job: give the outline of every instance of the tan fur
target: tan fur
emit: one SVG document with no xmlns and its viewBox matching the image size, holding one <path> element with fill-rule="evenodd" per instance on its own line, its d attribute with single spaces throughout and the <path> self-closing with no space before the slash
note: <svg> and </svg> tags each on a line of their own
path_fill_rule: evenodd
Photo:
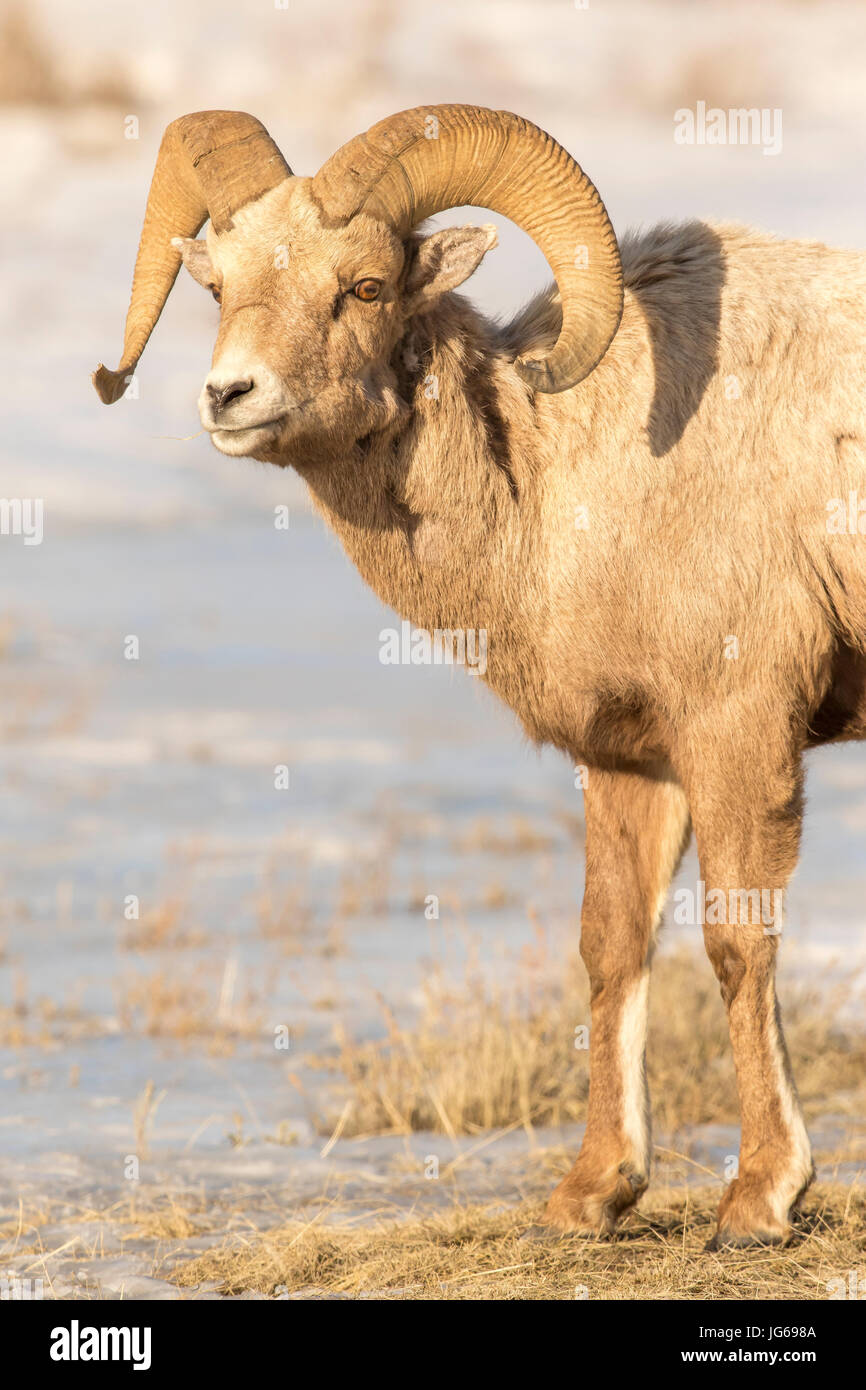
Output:
<svg viewBox="0 0 866 1390">
<path fill-rule="evenodd" d="M 576 1166 L 550 1199 L 549 1220 L 568 1229 L 606 1231 L 646 1187 L 651 1156 L 643 1067 L 646 981 L 657 917 L 692 823 L 707 889 L 782 890 L 795 864 L 801 817 L 801 756 L 809 744 L 866 735 L 866 538 L 827 530 L 828 503 L 866 489 L 866 258 L 815 244 L 784 242 L 735 226 L 666 226 L 624 241 L 625 310 L 619 331 L 602 362 L 584 382 L 559 396 L 532 394 L 511 366 L 517 352 L 547 350 L 559 330 L 557 295 L 544 294 L 508 326 L 491 325 L 457 295 L 411 285 L 420 240 L 399 243 L 387 228 L 361 215 L 341 229 L 323 226 L 305 179 L 293 179 L 240 212 L 233 231 L 207 239 L 224 304 L 210 385 L 222 393 L 237 373 L 254 384 L 215 420 L 203 392 L 203 419 L 221 449 L 296 467 L 364 578 L 401 616 L 424 628 L 487 629 L 487 683 L 515 712 L 529 735 L 589 766 L 587 874 L 581 946 L 592 984 L 592 1073 L 587 1131 Z M 778 940 L 757 924 L 737 921 L 705 929 L 706 945 L 728 1009 L 742 1108 L 741 1170 L 720 1208 L 720 1240 L 781 1240 L 789 1212 L 811 1177 L 811 1160 L 778 1020 L 773 979 Z M 340 294 L 361 274 L 381 277 L 383 294 L 374 306 Z M 465 244 L 466 274 L 484 251 Z M 280 246 L 288 248 L 287 265 L 273 264 Z"/>
</svg>

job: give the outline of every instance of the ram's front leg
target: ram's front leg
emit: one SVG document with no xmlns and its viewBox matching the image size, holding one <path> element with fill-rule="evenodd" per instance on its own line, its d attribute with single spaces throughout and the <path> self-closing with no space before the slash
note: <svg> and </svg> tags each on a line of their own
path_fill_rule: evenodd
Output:
<svg viewBox="0 0 866 1390">
<path fill-rule="evenodd" d="M 548 1200 L 546 1220 L 560 1229 L 596 1234 L 611 1231 L 620 1215 L 637 1200 L 648 1184 L 651 1155 L 650 1113 L 645 1068 L 645 1047 L 650 963 L 654 937 L 669 884 L 690 835 L 690 821 L 685 797 L 678 784 L 630 773 L 610 773 L 591 769 L 586 794 L 586 884 L 582 914 L 581 951 L 591 985 L 590 1088 L 586 1131 L 578 1160 Z"/>
</svg>

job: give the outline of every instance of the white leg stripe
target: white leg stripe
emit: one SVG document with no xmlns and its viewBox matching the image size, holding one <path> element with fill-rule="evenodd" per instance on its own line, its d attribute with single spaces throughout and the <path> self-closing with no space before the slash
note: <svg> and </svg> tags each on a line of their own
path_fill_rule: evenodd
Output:
<svg viewBox="0 0 866 1390">
<path fill-rule="evenodd" d="M 645 1049 L 648 1010 L 649 970 L 645 969 L 625 995 L 619 1029 L 619 1058 L 623 1100 L 622 1124 L 625 1136 L 633 1148 L 635 1159 L 644 1171 L 648 1172 L 650 1161 L 650 1118 L 643 1060 Z"/>
</svg>

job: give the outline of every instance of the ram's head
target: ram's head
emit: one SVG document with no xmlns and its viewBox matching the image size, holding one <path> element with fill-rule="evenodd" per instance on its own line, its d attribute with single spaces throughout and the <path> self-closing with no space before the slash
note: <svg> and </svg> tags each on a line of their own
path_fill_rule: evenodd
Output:
<svg viewBox="0 0 866 1390">
<path fill-rule="evenodd" d="M 109 404 L 122 396 L 182 264 L 222 305 L 214 357 L 198 403 L 203 425 L 223 453 L 275 459 L 301 441 L 346 444 L 388 424 L 402 408 L 392 363 L 410 320 L 470 276 L 496 238 L 492 226 L 444 229 L 422 240 L 413 230 L 436 211 L 467 204 L 483 206 L 512 219 L 533 237 L 547 258 L 562 294 L 563 321 L 560 337 L 547 358 L 518 359 L 514 367 L 530 388 L 551 393 L 567 389 L 587 375 L 604 354 L 617 328 L 622 310 L 622 282 L 616 239 L 595 188 L 563 148 L 532 124 L 510 113 L 465 106 L 444 106 L 400 112 L 339 149 L 312 179 L 295 177 L 260 122 L 243 112 L 205 112 L 182 117 L 167 128 L 158 155 L 139 248 L 121 363 L 114 373 L 100 365 L 93 380 L 101 399 Z M 211 220 L 206 241 L 194 240 L 207 218 Z"/>
</svg>

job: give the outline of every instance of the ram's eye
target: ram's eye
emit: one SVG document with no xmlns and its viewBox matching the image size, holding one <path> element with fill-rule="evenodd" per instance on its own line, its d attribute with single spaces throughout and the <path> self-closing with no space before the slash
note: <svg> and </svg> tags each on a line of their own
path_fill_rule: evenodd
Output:
<svg viewBox="0 0 866 1390">
<path fill-rule="evenodd" d="M 219 304 L 221 303 L 221 291 L 219 287 L 214 284 L 210 284 L 208 287 L 215 301 Z"/>
<path fill-rule="evenodd" d="M 354 295 L 362 301 L 369 302 L 376 300 L 379 296 L 381 288 L 381 281 L 373 278 L 365 278 L 360 280 L 354 285 L 353 290 Z"/>
</svg>

